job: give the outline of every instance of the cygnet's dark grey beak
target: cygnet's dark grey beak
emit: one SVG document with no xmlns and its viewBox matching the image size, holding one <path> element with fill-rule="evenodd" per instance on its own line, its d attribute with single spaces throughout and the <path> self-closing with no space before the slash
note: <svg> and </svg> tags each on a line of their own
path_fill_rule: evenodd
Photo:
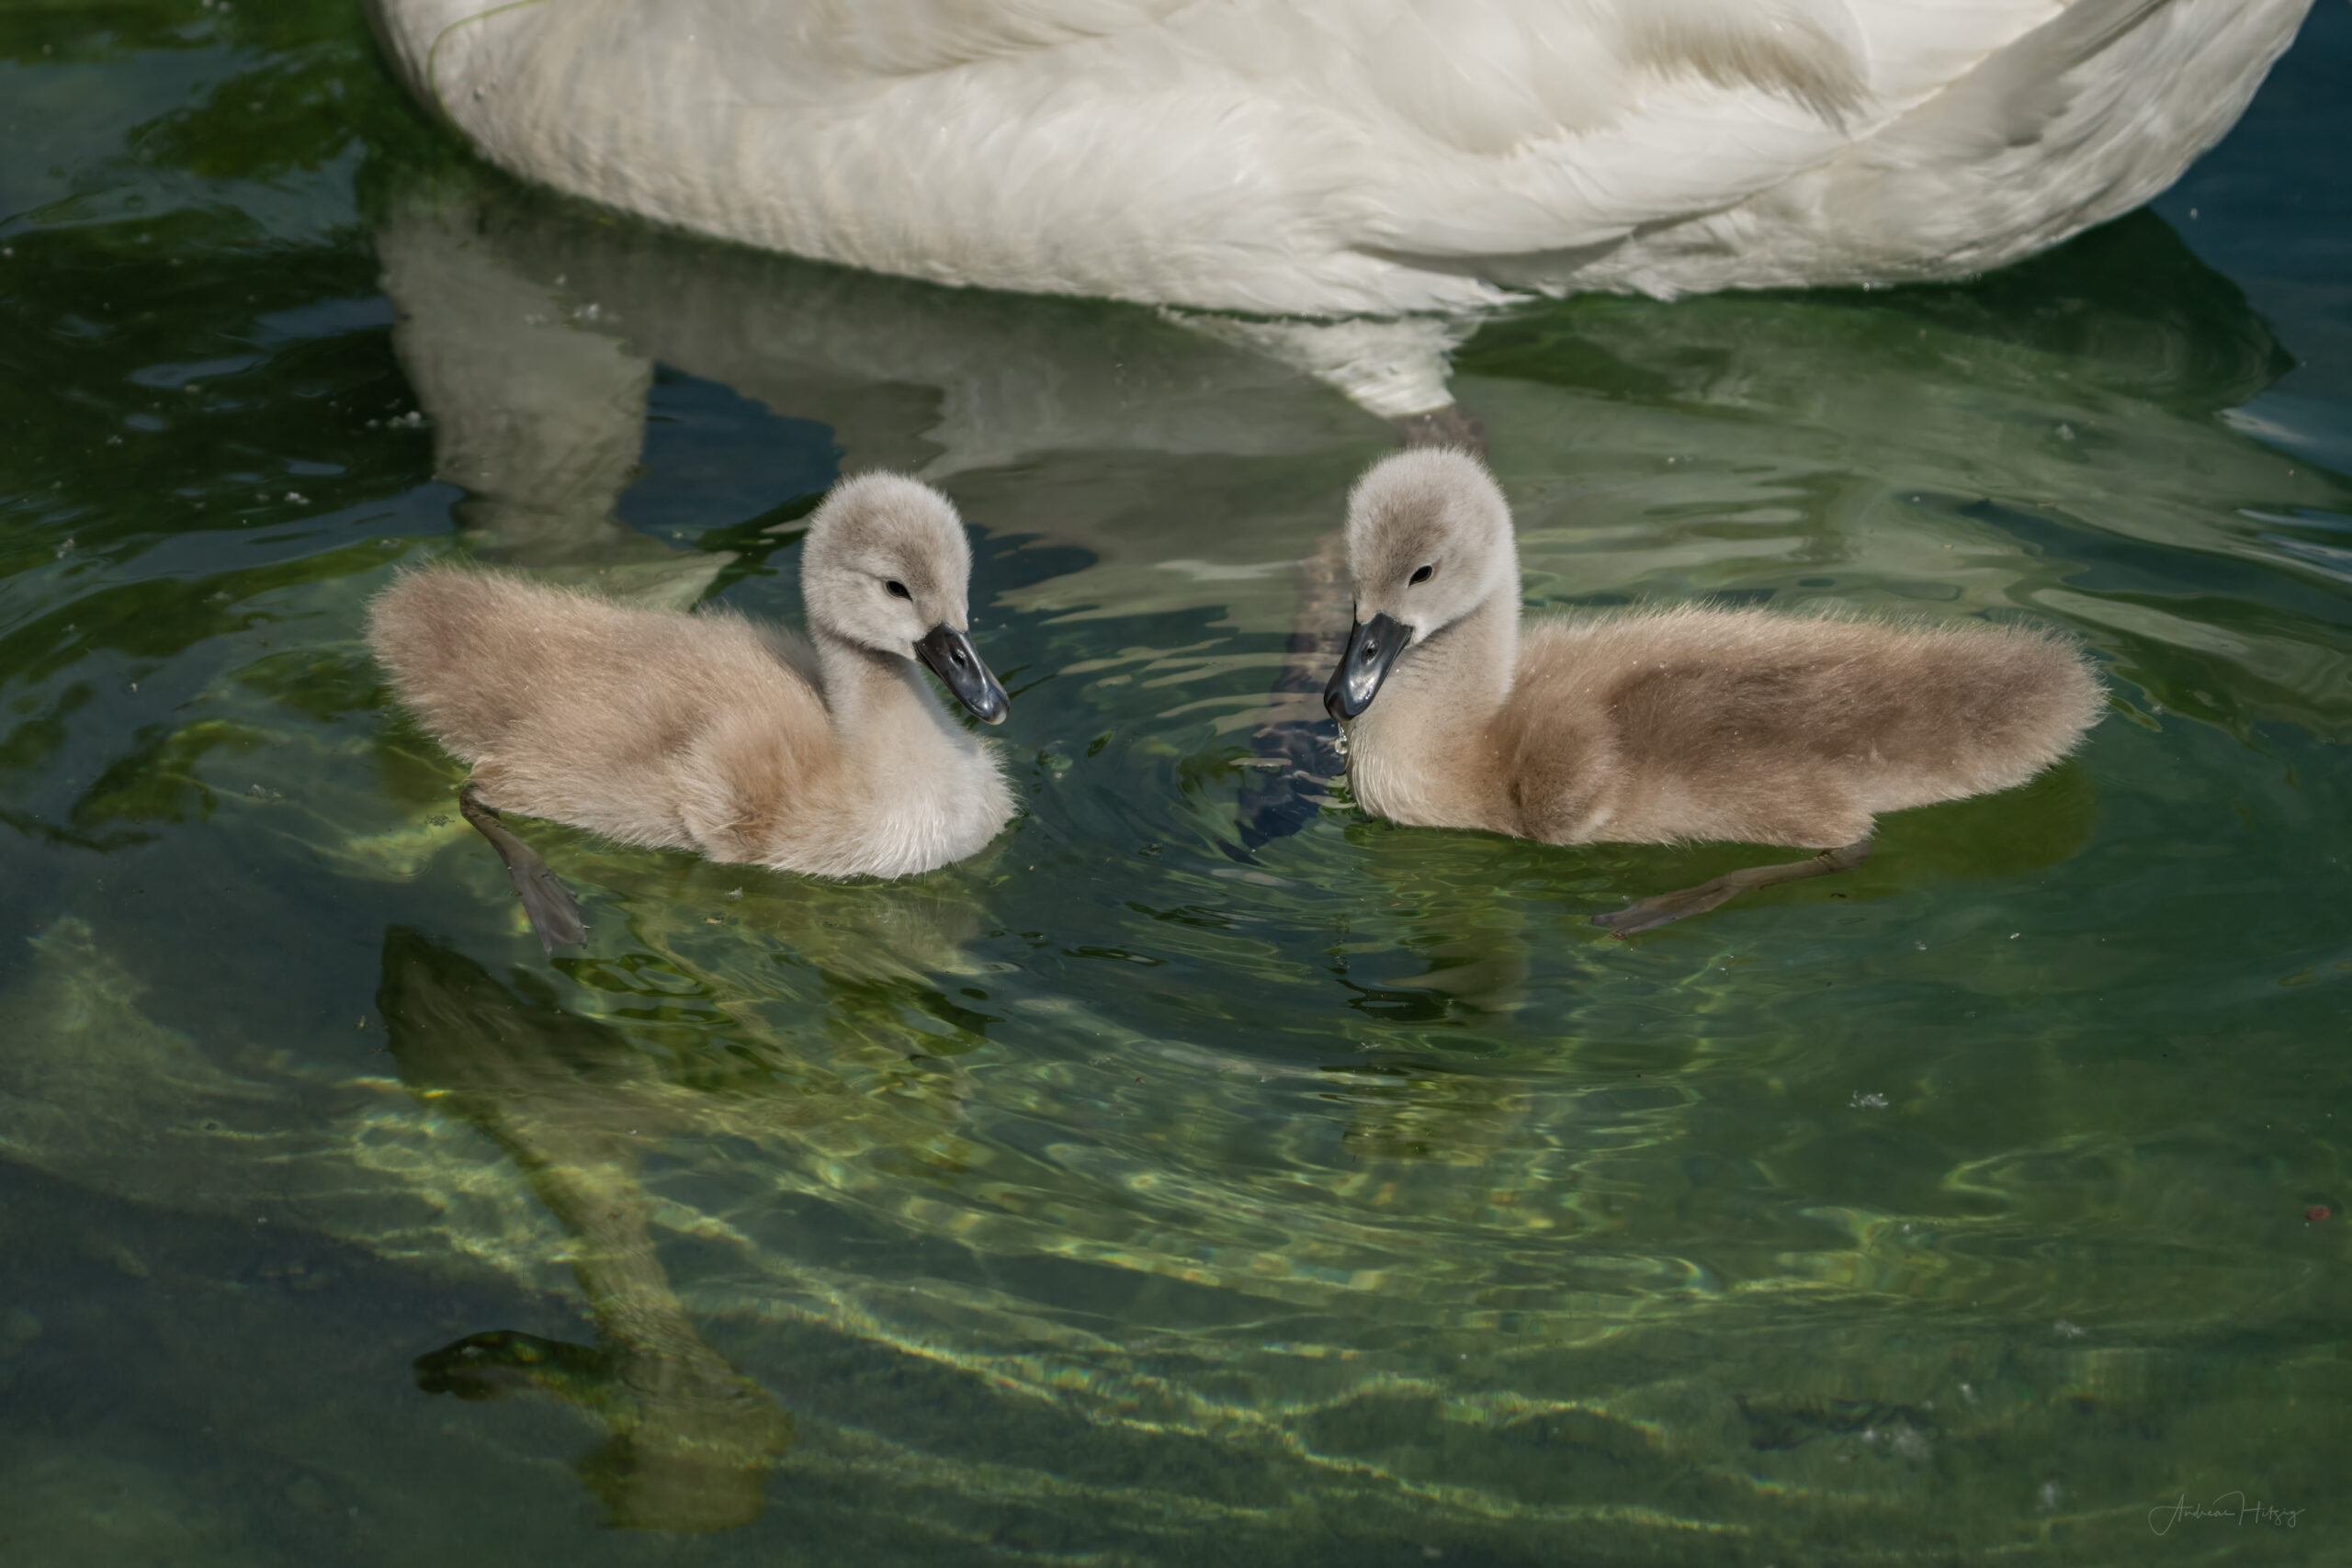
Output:
<svg viewBox="0 0 2352 1568">
<path fill-rule="evenodd" d="M 1324 694 L 1325 708 L 1335 720 L 1352 720 L 1369 706 L 1399 654 L 1411 643 L 1410 628 L 1384 614 L 1376 614 L 1371 620 L 1355 624 Z"/>
<path fill-rule="evenodd" d="M 938 625 L 914 645 L 918 657 L 944 682 L 957 700 L 978 719 L 992 725 L 1002 722 L 1009 709 L 1009 700 L 1000 682 L 979 657 L 967 635 L 944 624 Z"/>
</svg>

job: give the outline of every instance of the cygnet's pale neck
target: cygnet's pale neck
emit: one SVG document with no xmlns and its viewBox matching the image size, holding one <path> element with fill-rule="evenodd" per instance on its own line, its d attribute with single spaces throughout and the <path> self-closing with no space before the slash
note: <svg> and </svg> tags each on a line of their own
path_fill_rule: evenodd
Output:
<svg viewBox="0 0 2352 1568">
<path fill-rule="evenodd" d="M 913 659 L 871 649 L 813 623 L 811 628 L 822 684 L 822 695 L 835 732 L 845 751 L 859 755 L 876 749 L 891 751 L 920 751 L 943 742 L 952 747 L 969 740 L 945 714 Z"/>
<path fill-rule="evenodd" d="M 1011 793 L 989 748 L 964 730 L 944 707 L 913 658 L 875 650 L 813 626 L 825 704 L 851 787 L 842 792 L 842 809 L 853 820 L 858 846 L 851 872 L 891 877 L 924 871 L 973 854 L 991 839 L 1012 812 Z"/>
<path fill-rule="evenodd" d="M 1397 660 L 1372 709 L 1374 714 L 1396 695 L 1408 698 L 1401 707 L 1416 711 L 1419 726 L 1484 725 L 1509 696 L 1516 671 L 1520 614 L 1514 572 L 1511 584 L 1499 586 L 1469 614 L 1421 639 Z"/>
<path fill-rule="evenodd" d="M 1510 693 L 1517 666 L 1519 609 L 1515 571 L 1471 613 L 1426 637 L 1398 658 L 1374 701 L 1350 727 L 1350 773 L 1352 791 L 1366 807 L 1402 822 L 1482 822 L 1493 813 L 1487 784 L 1497 775 L 1488 761 L 1490 726 Z"/>
</svg>

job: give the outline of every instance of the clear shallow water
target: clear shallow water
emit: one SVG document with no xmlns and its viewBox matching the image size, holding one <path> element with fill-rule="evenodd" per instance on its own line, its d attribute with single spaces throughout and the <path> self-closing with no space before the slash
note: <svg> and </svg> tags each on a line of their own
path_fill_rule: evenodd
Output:
<svg viewBox="0 0 2352 1568">
<path fill-rule="evenodd" d="M 2082 758 L 2018 794 L 1894 818 L 1870 865 L 1620 944 L 1585 917 L 1774 851 L 1560 849 L 1370 823 L 1335 801 L 1302 830 L 1243 852 L 1236 808 L 1311 558 L 1386 428 L 1283 367 L 1137 310 L 938 291 L 685 243 L 529 194 L 472 165 L 408 109 L 345 6 L 0 11 L 0 1551 L 24 1562 L 1938 1562 L 2039 1551 L 2068 1562 L 2334 1560 L 2349 1277 L 2345 1208 L 2346 738 L 2352 728 L 2352 201 L 2339 167 L 2352 14 L 2326 0 L 2237 135 L 2152 211 L 1966 289 L 1559 304 L 1487 326 L 1457 361 L 1520 516 L 1532 606 L 1688 596 L 2049 619 L 2088 640 L 2116 699 Z M 591 949 L 543 963 L 489 853 L 453 812 L 458 770 L 390 711 L 357 638 L 363 604 L 398 565 L 457 549 L 656 599 L 797 615 L 793 525 L 838 471 L 880 464 L 933 477 L 976 524 L 981 644 L 1016 698 L 1003 733 L 1026 811 L 987 856 L 914 884 L 841 888 L 531 829 L 589 907 Z M 2235 1491 L 2296 1517 L 2156 1517 Z"/>
</svg>

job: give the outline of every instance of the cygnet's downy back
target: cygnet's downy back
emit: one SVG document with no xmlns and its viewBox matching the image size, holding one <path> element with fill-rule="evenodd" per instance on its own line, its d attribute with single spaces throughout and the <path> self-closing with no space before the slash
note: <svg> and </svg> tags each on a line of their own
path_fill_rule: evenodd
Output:
<svg viewBox="0 0 2352 1568">
<path fill-rule="evenodd" d="M 1350 730 L 1350 785 L 1365 809 L 1403 823 L 1485 829 L 1557 843 L 1736 840 L 1821 848 L 1816 861 L 1751 870 L 1600 919 L 1623 932 L 1713 907 L 1740 889 L 1860 863 L 1876 815 L 2020 784 L 2072 750 L 2101 711 L 2101 687 L 2074 644 L 2017 626 L 1895 624 L 1860 617 L 1674 607 L 1520 622 L 1517 561 L 1508 506 L 1485 466 L 1464 451 L 1399 453 L 1371 468 L 1351 495 L 1347 540 L 1356 619 L 1326 693 L 1327 707 Z"/>
</svg>

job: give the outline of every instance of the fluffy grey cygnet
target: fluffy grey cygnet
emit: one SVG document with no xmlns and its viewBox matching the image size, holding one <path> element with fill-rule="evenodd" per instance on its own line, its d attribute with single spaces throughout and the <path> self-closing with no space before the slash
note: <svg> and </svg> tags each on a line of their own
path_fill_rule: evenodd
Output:
<svg viewBox="0 0 2352 1568">
<path fill-rule="evenodd" d="M 1860 618 L 1687 607 L 1522 621 L 1512 516 L 1491 474 L 1464 451 L 1399 452 L 1370 468 L 1350 496 L 1346 537 L 1356 622 L 1326 692 L 1326 707 L 1348 730 L 1350 786 L 1363 808 L 1400 823 L 1481 829 L 1556 843 L 1731 840 L 1823 849 L 1812 861 L 1743 870 L 1595 919 L 1622 935 L 1713 908 L 1747 887 L 1851 868 L 1865 859 L 1877 814 L 2013 787 L 2068 754 L 2100 714 L 2102 688 L 2077 649 L 2056 636 L 2019 626 L 1906 626 Z"/>
<path fill-rule="evenodd" d="M 570 895 L 495 818 L 509 811 L 586 828 L 627 843 L 693 849 L 709 857 L 830 877 L 910 875 L 974 854 L 1010 819 L 1014 803 L 995 752 L 948 717 L 916 665 L 926 664 L 970 713 L 993 725 L 1006 716 L 1007 696 L 968 639 L 969 542 L 952 503 L 930 487 L 899 475 L 872 474 L 842 482 L 815 512 L 801 547 L 808 640 L 721 609 L 684 615 L 642 609 L 484 570 L 440 565 L 402 575 L 374 602 L 368 639 L 401 702 L 450 753 L 473 765 L 461 805 L 505 859 L 544 945 L 584 940 Z"/>
</svg>

